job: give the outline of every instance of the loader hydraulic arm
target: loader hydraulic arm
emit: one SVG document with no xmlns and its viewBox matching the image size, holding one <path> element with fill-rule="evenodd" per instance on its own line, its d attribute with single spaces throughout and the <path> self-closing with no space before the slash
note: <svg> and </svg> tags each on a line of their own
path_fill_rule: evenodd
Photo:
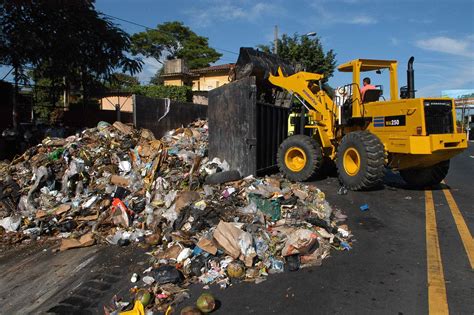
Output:
<svg viewBox="0 0 474 315">
<path fill-rule="evenodd" d="M 334 124 L 338 117 L 338 112 L 336 111 L 336 107 L 331 99 L 320 86 L 316 89 L 318 90 L 315 94 L 310 88 L 310 81 L 320 81 L 324 76 L 320 74 L 305 72 L 301 72 L 288 76 L 284 76 L 280 68 L 278 70 L 278 76 L 274 76 L 270 73 L 269 80 L 273 85 L 280 87 L 297 96 L 299 100 L 304 99 L 303 105 L 309 110 L 309 114 L 313 121 L 317 122 L 317 126 L 306 126 L 310 128 L 317 128 L 320 132 L 324 131 L 325 135 L 320 135 L 327 137 L 332 140 L 334 137 Z M 306 104 L 309 104 L 309 108 Z"/>
</svg>

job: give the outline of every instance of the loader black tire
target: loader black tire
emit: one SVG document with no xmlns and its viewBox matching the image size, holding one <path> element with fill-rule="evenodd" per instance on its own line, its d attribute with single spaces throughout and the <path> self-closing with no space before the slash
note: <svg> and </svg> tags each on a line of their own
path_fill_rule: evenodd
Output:
<svg viewBox="0 0 474 315">
<path fill-rule="evenodd" d="M 286 178 L 292 181 L 305 181 L 314 177 L 320 170 L 322 165 L 323 155 L 320 144 L 314 139 L 305 135 L 294 135 L 284 140 L 279 147 L 277 155 L 277 162 L 280 172 L 284 174 Z M 303 155 L 305 161 L 301 161 L 301 169 L 299 169 L 290 163 L 290 154 L 293 153 Z"/>
<path fill-rule="evenodd" d="M 338 148 L 336 163 L 339 179 L 344 186 L 351 190 L 370 190 L 383 184 L 384 168 L 385 161 L 384 152 L 384 147 L 378 137 L 367 131 L 353 131 L 344 136 Z"/>
<path fill-rule="evenodd" d="M 430 167 L 424 168 L 414 169 L 400 170 L 400 174 L 404 181 L 410 186 L 416 188 L 422 188 L 439 184 L 448 174 L 450 164 L 450 160 L 446 160 Z"/>
</svg>

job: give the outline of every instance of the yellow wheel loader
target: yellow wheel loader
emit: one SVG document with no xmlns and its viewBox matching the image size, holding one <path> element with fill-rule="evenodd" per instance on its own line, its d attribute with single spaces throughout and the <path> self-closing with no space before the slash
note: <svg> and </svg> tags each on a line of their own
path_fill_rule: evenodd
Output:
<svg viewBox="0 0 474 315">
<path fill-rule="evenodd" d="M 397 61 L 387 60 L 357 59 L 338 66 L 340 72 L 352 72 L 352 82 L 337 89 L 333 99 L 323 89 L 322 81 L 323 75 L 303 71 L 286 76 L 280 67 L 277 75 L 269 74 L 268 80 L 275 86 L 287 91 L 298 100 L 302 108 L 298 133 L 285 139 L 279 147 L 277 159 L 279 169 L 289 179 L 297 181 L 305 181 L 320 173 L 324 167 L 323 160 L 331 160 L 335 162 L 341 183 L 351 190 L 364 190 L 374 188 L 382 183 L 385 167 L 398 170 L 405 181 L 411 186 L 422 187 L 440 183 L 448 173 L 450 159 L 467 148 L 466 134 L 457 132 L 455 106 L 453 99 L 443 98 L 415 98 L 413 60 L 412 56 L 408 62 L 407 79 L 407 86 L 400 89 L 400 98 L 397 77 Z M 360 90 L 362 73 L 370 71 L 390 73 L 390 99 L 385 101 L 382 88 L 367 90 L 362 98 Z"/>
</svg>

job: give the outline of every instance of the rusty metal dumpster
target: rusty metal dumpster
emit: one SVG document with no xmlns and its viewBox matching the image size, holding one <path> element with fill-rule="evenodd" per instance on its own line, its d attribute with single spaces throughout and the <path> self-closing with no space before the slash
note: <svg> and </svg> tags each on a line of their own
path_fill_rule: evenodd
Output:
<svg viewBox="0 0 474 315">
<path fill-rule="evenodd" d="M 227 161 L 232 169 L 238 170 L 242 176 L 252 175 L 259 175 L 276 170 L 276 159 L 278 147 L 287 136 L 289 109 L 264 102 L 257 101 L 257 89 L 256 80 L 253 76 L 232 82 L 209 92 L 209 106 L 208 110 L 209 132 L 209 154 L 211 158 L 218 157 Z"/>
</svg>

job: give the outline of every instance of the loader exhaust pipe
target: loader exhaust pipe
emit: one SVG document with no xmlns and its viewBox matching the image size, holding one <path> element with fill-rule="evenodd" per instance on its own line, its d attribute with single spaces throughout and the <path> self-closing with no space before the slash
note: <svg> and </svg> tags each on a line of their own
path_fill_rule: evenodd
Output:
<svg viewBox="0 0 474 315">
<path fill-rule="evenodd" d="M 407 94 L 408 98 L 415 98 L 415 93 L 414 78 L 414 74 L 413 63 L 415 58 L 412 56 L 411 56 L 408 62 L 407 77 Z"/>
</svg>

